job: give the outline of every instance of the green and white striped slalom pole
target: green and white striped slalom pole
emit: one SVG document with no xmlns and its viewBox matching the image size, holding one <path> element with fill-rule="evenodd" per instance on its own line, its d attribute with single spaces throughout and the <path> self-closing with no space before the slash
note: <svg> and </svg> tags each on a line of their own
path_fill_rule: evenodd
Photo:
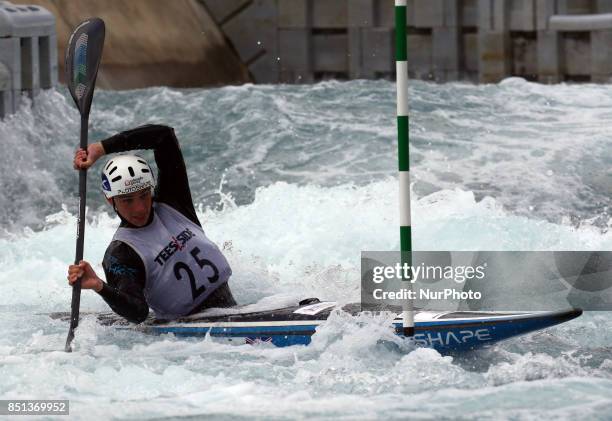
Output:
<svg viewBox="0 0 612 421">
<path fill-rule="evenodd" d="M 395 39 L 397 103 L 398 155 L 399 173 L 400 228 L 400 247 L 402 264 L 407 263 L 411 265 L 412 260 L 410 252 L 412 252 L 411 227 L 410 190 L 409 161 L 409 128 L 408 105 L 408 77 L 407 54 L 407 36 L 406 31 L 407 23 L 406 0 L 395 0 Z M 410 337 L 414 335 L 414 320 L 413 301 L 407 298 L 404 302 L 402 315 L 403 325 L 403 334 Z M 411 290 L 412 284 L 408 282 L 408 289 Z"/>
</svg>

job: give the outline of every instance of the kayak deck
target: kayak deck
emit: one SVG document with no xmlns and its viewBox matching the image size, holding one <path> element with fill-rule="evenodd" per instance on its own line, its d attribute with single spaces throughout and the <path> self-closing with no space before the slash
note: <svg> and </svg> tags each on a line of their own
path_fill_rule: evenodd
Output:
<svg viewBox="0 0 612 421">
<path fill-rule="evenodd" d="M 340 309 L 352 315 L 356 315 L 363 311 L 359 304 L 350 304 L 340 307 L 334 302 L 321 302 L 310 298 L 295 306 L 263 311 L 241 312 L 241 308 L 215 309 L 224 313 L 211 314 L 207 312 L 170 321 L 151 318 L 138 325 L 130 323 L 113 313 L 93 313 L 100 324 L 121 329 L 134 330 L 150 334 L 172 334 L 183 337 L 201 337 L 206 336 L 232 343 L 269 343 L 278 346 L 305 345 L 309 344 L 319 325 L 323 324 L 334 310 Z M 559 324 L 580 316 L 583 312 L 577 308 L 560 311 L 523 312 L 435 311 L 415 311 L 415 333 L 413 339 L 416 345 L 434 348 L 442 352 L 446 351 L 469 350 L 495 343 L 499 341 Z M 401 307 L 384 307 L 383 311 L 390 311 L 397 314 L 391 325 L 397 335 L 402 336 Z M 69 320 L 70 313 L 51 313 L 51 318 Z M 378 307 L 366 311 L 381 311 Z"/>
</svg>

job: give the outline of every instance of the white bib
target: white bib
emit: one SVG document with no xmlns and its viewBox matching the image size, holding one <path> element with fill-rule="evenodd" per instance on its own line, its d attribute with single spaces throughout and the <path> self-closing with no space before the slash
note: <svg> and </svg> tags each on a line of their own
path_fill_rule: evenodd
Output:
<svg viewBox="0 0 612 421">
<path fill-rule="evenodd" d="M 227 261 L 217 246 L 206 237 L 203 229 L 176 210 L 163 203 L 153 202 L 154 214 L 152 222 L 147 227 L 137 228 L 120 227 L 112 238 L 126 243 L 138 253 L 144 263 L 146 274 L 146 281 L 144 294 L 148 304 L 154 311 L 157 318 L 171 319 L 187 315 L 198 306 L 218 287 L 228 281 L 232 271 Z"/>
</svg>

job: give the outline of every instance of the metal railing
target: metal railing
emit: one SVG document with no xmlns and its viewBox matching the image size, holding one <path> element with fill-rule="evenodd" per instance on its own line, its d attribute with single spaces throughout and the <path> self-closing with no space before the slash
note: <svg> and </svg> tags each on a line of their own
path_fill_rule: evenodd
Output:
<svg viewBox="0 0 612 421">
<path fill-rule="evenodd" d="M 19 106 L 22 93 L 34 98 L 40 89 L 48 89 L 57 85 L 57 40 L 54 16 L 44 8 L 34 5 L 14 5 L 7 1 L 0 1 L 0 119 L 16 111 Z"/>
</svg>

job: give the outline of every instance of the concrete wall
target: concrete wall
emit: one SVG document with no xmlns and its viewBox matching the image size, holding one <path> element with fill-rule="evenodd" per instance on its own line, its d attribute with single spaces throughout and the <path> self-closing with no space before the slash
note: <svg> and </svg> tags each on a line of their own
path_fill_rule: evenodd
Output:
<svg viewBox="0 0 612 421">
<path fill-rule="evenodd" d="M 66 43 L 71 29 L 88 16 L 101 16 L 107 23 L 107 38 L 98 84 L 102 88 L 123 89 L 162 85 L 180 87 L 210 86 L 250 82 L 261 83 L 308 83 L 329 78 L 394 78 L 394 10 L 392 0 L 13 0 L 14 3 L 42 5 L 56 16 L 60 81 L 64 77 L 63 60 Z M 612 0 L 408 0 L 408 23 L 409 73 L 411 77 L 436 81 L 467 80 L 478 82 L 495 82 L 512 75 L 548 83 L 566 80 L 604 82 L 612 81 Z"/>
<path fill-rule="evenodd" d="M 99 87 L 113 89 L 126 89 L 156 86 L 190 87 L 245 83 L 251 80 L 247 69 L 202 6 L 197 0 L 18 0 L 10 0 L 15 4 L 37 4 L 52 12 L 56 18 L 60 81 L 63 81 L 65 47 L 72 29 L 81 21 L 91 16 L 102 17 L 107 27 L 105 47 L 97 83 Z"/>
<path fill-rule="evenodd" d="M 306 83 L 329 78 L 362 78 L 393 77 L 394 71 L 393 46 L 393 5 L 392 1 L 366 0 L 201 0 L 217 24 L 232 44 L 242 60 L 248 67 L 254 81 L 261 83 Z"/>
<path fill-rule="evenodd" d="M 495 82 L 512 75 L 548 83 L 566 80 L 606 82 L 612 79 L 612 13 L 612 0 L 408 0 L 408 62 L 410 77 L 439 81 L 468 80 L 476 82 Z M 269 83 L 306 83 L 328 78 L 394 78 L 394 13 L 392 0 L 201 0 L 215 21 L 235 48 L 240 58 L 248 67 L 254 81 Z"/>
</svg>

